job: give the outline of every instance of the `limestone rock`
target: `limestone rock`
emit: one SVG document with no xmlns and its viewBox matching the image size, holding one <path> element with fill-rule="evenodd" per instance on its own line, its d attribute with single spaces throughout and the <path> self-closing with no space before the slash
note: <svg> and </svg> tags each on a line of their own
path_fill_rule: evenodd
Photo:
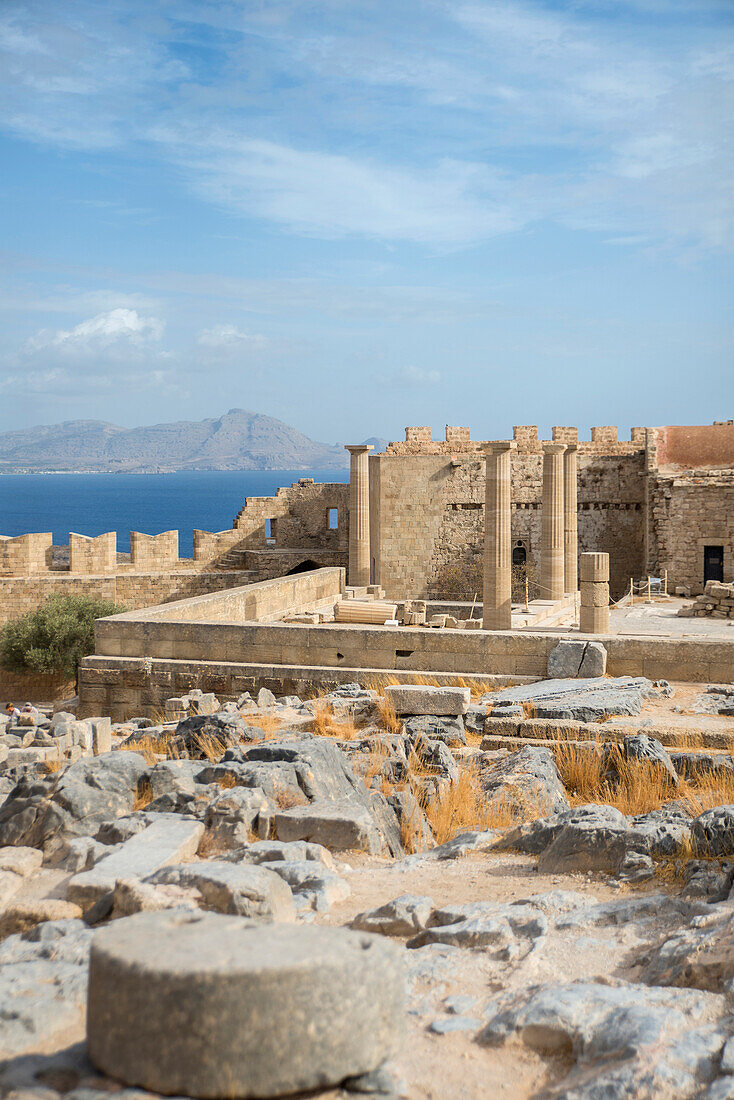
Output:
<svg viewBox="0 0 734 1100">
<path fill-rule="evenodd" d="M 602 643 L 570 640 L 563 640 L 549 653 L 547 665 L 547 674 L 550 679 L 556 679 L 602 677 L 606 673 L 607 653 L 606 649 Z"/>
<path fill-rule="evenodd" d="M 64 900 L 52 898 L 47 898 L 34 901 L 12 903 L 0 916 L 0 940 L 12 935 L 24 933 L 39 924 L 45 922 L 80 918 L 82 914 L 81 907 Z"/>
<path fill-rule="evenodd" d="M 422 739 L 442 741 L 447 745 L 466 745 L 466 738 L 462 716 L 445 717 L 430 716 L 417 716 L 407 718 L 404 724 L 405 734 L 412 743 Z"/>
<path fill-rule="evenodd" d="M 203 909 L 225 914 L 234 914 L 259 920 L 291 921 L 295 919 L 295 910 L 291 888 L 282 877 L 261 866 L 242 864 L 237 865 L 224 861 L 205 861 L 163 867 L 154 874 L 147 877 L 146 882 L 154 884 L 164 884 L 197 889 L 201 896 Z"/>
<path fill-rule="evenodd" d="M 409 937 L 425 929 L 434 907 L 433 899 L 425 896 L 403 895 L 385 904 L 359 914 L 351 921 L 350 926 L 357 930 L 391 936 Z"/>
<path fill-rule="evenodd" d="M 562 811 L 569 808 L 564 789 L 553 755 L 548 749 L 528 746 L 498 761 L 488 762 L 481 770 L 481 783 L 489 798 L 516 809 L 518 816 L 534 813 L 540 815 Z"/>
</svg>

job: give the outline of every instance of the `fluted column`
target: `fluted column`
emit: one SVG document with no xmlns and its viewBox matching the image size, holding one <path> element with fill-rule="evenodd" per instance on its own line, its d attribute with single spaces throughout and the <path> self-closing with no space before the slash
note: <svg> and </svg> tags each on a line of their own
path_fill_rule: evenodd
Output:
<svg viewBox="0 0 734 1100">
<path fill-rule="evenodd" d="M 486 448 L 485 537 L 483 590 L 483 629 L 488 630 L 511 630 L 511 451 L 516 449 L 516 443 L 507 441 L 489 443 Z"/>
<path fill-rule="evenodd" d="M 564 572 L 565 579 L 564 586 L 566 593 L 575 593 L 578 589 L 578 501 L 577 484 L 578 462 L 577 445 L 569 444 L 563 457 L 564 467 Z"/>
<path fill-rule="evenodd" d="M 374 447 L 367 445 L 348 445 L 344 448 L 350 452 L 349 555 L 348 564 L 348 583 L 353 586 L 364 586 L 370 584 L 370 559 L 369 490 L 369 473 L 368 454 Z"/>
<path fill-rule="evenodd" d="M 541 558 L 541 587 L 540 598 L 546 600 L 562 600 L 564 593 L 565 572 L 564 567 L 564 466 L 563 457 L 567 444 L 555 443 L 544 443 Z"/>
</svg>

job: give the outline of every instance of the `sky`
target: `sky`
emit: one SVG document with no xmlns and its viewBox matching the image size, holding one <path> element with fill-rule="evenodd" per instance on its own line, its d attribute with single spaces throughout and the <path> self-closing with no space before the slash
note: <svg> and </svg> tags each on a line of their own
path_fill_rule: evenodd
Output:
<svg viewBox="0 0 734 1100">
<path fill-rule="evenodd" d="M 725 0 L 4 0 L 0 4 L 0 431 L 76 419 L 103 419 L 123 426 L 214 417 L 235 406 L 281 418 L 314 438 L 335 443 L 377 436 L 400 440 L 406 425 L 470 425 L 473 438 L 507 438 L 514 424 L 578 425 L 583 439 L 591 425 L 638 425 L 706 423 L 734 415 L 734 2 Z"/>
</svg>

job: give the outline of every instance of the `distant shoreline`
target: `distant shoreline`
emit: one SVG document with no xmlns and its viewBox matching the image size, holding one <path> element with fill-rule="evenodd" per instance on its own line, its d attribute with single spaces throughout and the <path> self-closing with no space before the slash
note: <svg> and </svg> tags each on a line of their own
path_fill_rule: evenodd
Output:
<svg viewBox="0 0 734 1100">
<path fill-rule="evenodd" d="M 157 475 L 183 473 L 212 473 L 216 472 L 239 473 L 277 472 L 283 470 L 308 473 L 313 467 L 308 466 L 261 466 L 235 467 L 211 466 L 209 467 L 156 467 L 113 469 L 91 469 L 87 468 L 59 469 L 20 468 L 0 470 L 0 476 L 29 476 L 98 475 L 102 476 L 117 475 Z M 341 464 L 321 468 L 321 472 L 343 472 L 350 465 L 346 462 Z"/>
</svg>

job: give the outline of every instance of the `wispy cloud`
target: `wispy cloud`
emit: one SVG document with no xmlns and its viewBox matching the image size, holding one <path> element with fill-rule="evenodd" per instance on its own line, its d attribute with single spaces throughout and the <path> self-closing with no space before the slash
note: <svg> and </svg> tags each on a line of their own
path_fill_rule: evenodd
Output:
<svg viewBox="0 0 734 1100">
<path fill-rule="evenodd" d="M 291 233 L 329 238 L 361 237 L 442 247 L 462 246 L 546 222 L 704 247 L 734 247 L 732 129 L 734 86 L 734 32 L 726 3 L 665 0 L 557 5 L 537 0 L 410 1 L 396 9 L 322 4 L 316 13 L 289 2 L 270 9 L 235 6 L 222 0 L 174 0 L 151 11 L 149 3 L 40 0 L 32 6 L 9 0 L 2 13 L 7 128 L 38 142 L 94 150 L 141 149 L 180 170 L 198 196 Z"/>
</svg>

